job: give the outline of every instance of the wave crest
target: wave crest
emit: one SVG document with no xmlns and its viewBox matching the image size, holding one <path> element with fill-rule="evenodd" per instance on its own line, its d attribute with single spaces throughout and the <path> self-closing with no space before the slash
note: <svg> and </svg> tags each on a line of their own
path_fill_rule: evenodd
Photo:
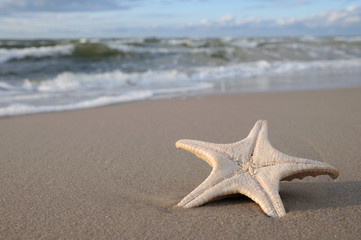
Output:
<svg viewBox="0 0 361 240">
<path fill-rule="evenodd" d="M 0 49 L 0 63 L 15 59 L 16 60 L 27 58 L 40 58 L 45 57 L 70 55 L 72 53 L 73 49 L 73 45 L 69 44 L 65 45 L 47 46 L 36 47 L 20 48 Z"/>
</svg>

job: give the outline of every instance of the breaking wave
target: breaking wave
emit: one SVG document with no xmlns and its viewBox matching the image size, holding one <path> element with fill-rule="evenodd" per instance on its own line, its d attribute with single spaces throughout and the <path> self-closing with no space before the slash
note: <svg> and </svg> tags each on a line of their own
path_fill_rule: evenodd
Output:
<svg viewBox="0 0 361 240">
<path fill-rule="evenodd" d="M 320 69 L 340 69 L 352 67 L 361 67 L 361 59 L 353 59 L 351 60 L 333 60 L 323 61 L 303 62 L 297 61 L 293 62 L 285 61 L 270 62 L 263 60 L 253 62 L 219 66 L 197 67 L 180 70 L 150 70 L 142 72 L 132 72 L 128 73 L 120 70 L 96 73 L 82 73 L 64 72 L 57 75 L 54 78 L 38 80 L 25 80 L 20 88 L 23 90 L 30 90 L 40 92 L 63 92 L 89 90 L 99 89 L 108 90 L 124 87 L 133 87 L 172 86 L 182 86 L 182 84 L 201 82 L 211 82 L 223 79 L 236 78 L 242 78 L 289 73 L 311 69 L 315 70 Z M 0 82 L 0 90 L 6 90 L 10 91 L 16 88 L 8 83 Z"/>
<path fill-rule="evenodd" d="M 12 48 L 8 49 L 4 48 L 0 48 L 0 63 L 5 62 L 11 60 L 15 60 L 27 58 L 37 58 L 66 55 L 70 55 L 72 53 L 73 49 L 73 45 L 57 45 L 55 46 L 44 46 L 38 47 L 16 48 Z"/>
</svg>

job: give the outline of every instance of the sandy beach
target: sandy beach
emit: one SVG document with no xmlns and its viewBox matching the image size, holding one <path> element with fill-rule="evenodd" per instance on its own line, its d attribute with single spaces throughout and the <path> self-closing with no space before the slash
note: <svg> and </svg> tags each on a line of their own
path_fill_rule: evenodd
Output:
<svg viewBox="0 0 361 240">
<path fill-rule="evenodd" d="M 219 95 L 195 97 L 184 99 L 158 100 L 128 103 L 86 110 L 31 115 L 0 119 L 0 239 L 236 239 L 359 239 L 361 235 L 361 88 Z M 289 182 L 281 182 L 280 194 L 287 212 L 286 216 L 277 219 L 268 217 L 255 202 L 241 195 L 213 202 L 197 208 L 189 209 L 173 208 L 177 203 L 204 180 L 212 170 L 207 163 L 185 151 L 176 149 L 174 144 L 179 139 L 186 138 L 218 143 L 231 143 L 245 138 L 258 119 L 268 119 L 270 141 L 275 148 L 289 155 L 317 160 L 328 163 L 338 168 L 340 172 L 339 178 L 333 180 L 327 176 L 310 177 Z"/>
</svg>

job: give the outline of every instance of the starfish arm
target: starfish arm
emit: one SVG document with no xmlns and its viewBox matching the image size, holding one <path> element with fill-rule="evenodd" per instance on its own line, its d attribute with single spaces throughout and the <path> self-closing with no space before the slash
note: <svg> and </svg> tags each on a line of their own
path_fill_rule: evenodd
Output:
<svg viewBox="0 0 361 240">
<path fill-rule="evenodd" d="M 198 197 L 202 194 L 208 189 L 218 184 L 231 176 L 236 172 L 238 168 L 233 162 L 229 161 L 225 161 L 225 163 L 214 167 L 211 173 L 206 179 L 206 180 L 184 198 L 178 203 L 178 206 L 183 207 Z"/>
<path fill-rule="evenodd" d="M 219 165 L 218 160 L 219 157 L 222 157 L 221 152 L 214 150 L 217 149 L 217 144 L 214 144 L 206 142 L 193 140 L 183 139 L 176 141 L 176 147 L 179 149 L 183 149 L 190 152 L 194 154 L 208 163 L 211 167 L 215 167 Z"/>
<path fill-rule="evenodd" d="M 240 193 L 245 195 L 250 198 L 257 203 L 266 214 L 271 217 L 276 217 L 280 216 L 280 211 L 277 211 L 277 210 L 274 203 L 270 197 L 268 195 L 261 183 L 253 176 L 249 173 L 245 173 L 240 175 L 237 180 L 238 180 L 238 190 Z M 282 202 L 281 201 L 281 206 L 283 206 Z"/>
<path fill-rule="evenodd" d="M 188 203 L 183 206 L 186 208 L 190 208 L 199 206 L 216 198 L 222 196 L 238 193 L 245 195 L 250 198 L 257 203 L 266 214 L 272 217 L 276 217 L 279 216 L 270 198 L 268 197 L 260 183 L 256 180 L 248 173 L 243 173 L 245 174 L 236 175 L 231 178 L 227 179 L 212 187 L 203 192 L 203 193 Z"/>
<path fill-rule="evenodd" d="M 255 140 L 262 126 L 262 120 L 258 120 L 246 138 L 240 141 L 234 143 L 226 144 L 218 144 L 200 141 L 184 139 L 179 140 L 175 143 L 177 148 L 186 150 L 194 154 L 200 158 L 206 161 L 209 165 L 213 167 L 217 164 L 217 160 L 220 155 L 226 156 L 229 160 L 236 161 L 242 159 L 249 159 L 255 144 Z"/>
<path fill-rule="evenodd" d="M 280 168 L 280 180 L 285 180 L 290 181 L 296 178 L 302 179 L 307 176 L 312 176 L 314 177 L 320 175 L 328 175 L 335 180 L 339 175 L 339 171 L 334 167 L 326 163 L 321 162 L 312 160 L 292 157 L 286 155 L 283 157 L 292 159 L 292 163 L 284 164 L 286 166 Z"/>
<path fill-rule="evenodd" d="M 234 143 L 228 144 L 218 144 L 220 150 L 227 154 L 231 159 L 234 159 L 239 161 L 243 159 L 248 159 L 250 158 L 255 145 L 255 139 L 257 139 L 258 132 L 259 132 L 262 126 L 262 120 L 258 120 L 260 121 L 257 121 L 247 137 L 244 139 L 240 141 Z"/>
<path fill-rule="evenodd" d="M 275 215 L 272 217 L 280 217 L 286 214 L 286 212 L 283 204 L 279 194 L 279 173 L 275 167 L 271 166 L 272 167 L 266 167 L 259 169 L 256 170 L 255 178 L 257 181 L 261 186 L 268 198 L 275 211 Z"/>
<path fill-rule="evenodd" d="M 265 120 L 261 129 L 259 135 L 255 148 L 254 153 L 254 164 L 258 167 L 262 167 L 275 165 L 282 164 L 291 165 L 283 171 L 281 167 L 280 180 L 291 180 L 295 178 L 302 178 L 306 176 L 328 175 L 334 179 L 338 177 L 339 171 L 334 167 L 326 163 L 308 159 L 294 157 L 283 153 L 275 149 L 271 144 L 268 139 L 267 128 L 267 123 Z"/>
<path fill-rule="evenodd" d="M 252 139 L 257 138 L 257 136 L 263 125 L 265 120 L 259 120 L 255 123 L 254 127 L 251 130 L 249 134 L 246 139 Z"/>
<path fill-rule="evenodd" d="M 227 178 L 229 179 L 224 179 L 222 180 L 217 184 L 204 189 L 199 195 L 194 198 L 190 199 L 187 203 L 183 205 L 183 207 L 188 208 L 196 207 L 204 204 L 205 203 L 210 201 L 220 196 L 238 193 L 236 186 L 235 188 L 234 179 L 232 178 Z"/>
<path fill-rule="evenodd" d="M 291 180 L 295 178 L 302 178 L 306 176 L 314 176 L 328 174 L 335 174 L 332 172 L 334 168 L 329 169 L 324 166 L 329 164 L 320 163 L 315 161 L 309 160 L 318 164 L 292 164 L 294 163 L 286 164 L 279 164 L 277 165 L 264 167 L 256 169 L 255 177 L 262 187 L 271 201 L 273 206 L 277 213 L 278 218 L 286 214 L 285 209 L 279 194 L 279 184 L 280 180 Z"/>
<path fill-rule="evenodd" d="M 285 180 L 290 181 L 296 178 L 302 179 L 307 176 L 312 176 L 314 177 L 320 175 L 328 175 L 336 179 L 339 173 L 337 169 L 332 166 L 328 164 L 316 161 L 305 159 L 301 159 L 300 158 L 301 162 L 293 163 L 295 162 L 289 163 L 284 163 L 266 167 L 258 169 L 257 171 L 267 171 L 268 175 L 271 171 L 275 176 L 275 180 L 280 181 Z"/>
</svg>

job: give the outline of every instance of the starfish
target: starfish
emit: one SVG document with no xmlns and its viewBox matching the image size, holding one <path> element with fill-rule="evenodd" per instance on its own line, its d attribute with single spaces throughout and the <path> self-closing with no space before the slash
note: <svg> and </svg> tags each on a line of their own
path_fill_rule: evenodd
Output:
<svg viewBox="0 0 361 240">
<path fill-rule="evenodd" d="M 270 143 L 267 136 L 267 121 L 263 120 L 258 120 L 246 138 L 238 142 L 229 144 L 216 144 L 193 140 L 187 140 L 183 139 L 176 142 L 176 147 L 182 149 L 189 151 L 207 162 L 213 169 L 211 173 L 204 182 L 178 203 L 178 207 L 190 208 L 199 206 L 218 197 L 238 193 L 245 195 L 255 201 L 268 216 L 275 217 L 280 217 L 286 214 L 285 209 L 279 194 L 279 182 L 282 180 L 291 180 L 297 178 L 301 179 L 307 176 L 328 175 L 334 179 L 338 177 L 339 173 L 336 168 L 328 164 L 317 161 L 289 156 L 275 149 Z"/>
</svg>

